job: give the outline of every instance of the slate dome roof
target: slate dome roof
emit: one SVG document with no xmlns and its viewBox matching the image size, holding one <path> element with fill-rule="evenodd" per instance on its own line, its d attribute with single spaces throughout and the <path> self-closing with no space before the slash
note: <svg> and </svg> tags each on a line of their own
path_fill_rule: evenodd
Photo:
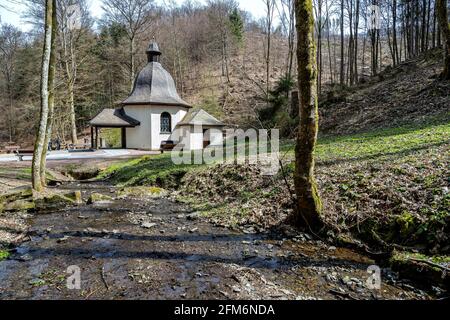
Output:
<svg viewBox="0 0 450 320">
<path fill-rule="evenodd" d="M 131 95 L 127 99 L 123 101 L 123 105 L 134 105 L 138 104 L 151 105 L 165 105 L 182 106 L 188 108 L 192 107 L 178 95 L 175 83 L 172 77 L 163 67 L 159 61 L 161 53 L 156 42 L 151 42 L 147 51 L 148 59 L 148 63 L 137 75 Z"/>
</svg>

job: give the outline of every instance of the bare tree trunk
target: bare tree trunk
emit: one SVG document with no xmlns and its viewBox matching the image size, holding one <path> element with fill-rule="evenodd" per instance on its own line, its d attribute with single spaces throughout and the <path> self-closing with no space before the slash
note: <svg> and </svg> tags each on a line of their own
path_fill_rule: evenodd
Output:
<svg viewBox="0 0 450 320">
<path fill-rule="evenodd" d="M 419 25 L 420 15 L 419 4 L 419 0 L 415 0 L 415 15 L 414 13 L 415 19 L 415 55 L 418 55 L 420 51 L 420 30 Z"/>
<path fill-rule="evenodd" d="M 271 60 L 270 56 L 271 52 L 272 28 L 273 19 L 274 5 L 274 0 L 265 0 L 266 7 L 267 13 L 266 21 L 267 25 L 267 35 L 266 42 L 267 40 L 266 62 L 266 97 L 267 103 L 269 106 L 269 102 L 270 80 L 270 66 Z"/>
<path fill-rule="evenodd" d="M 318 108 L 317 85 L 317 69 L 316 56 L 314 42 L 314 22 L 312 0 L 295 0 L 295 6 L 297 26 L 298 42 L 297 50 L 298 68 L 298 78 L 300 98 L 300 124 L 298 132 L 295 154 L 296 156 L 296 165 L 294 178 L 297 201 L 297 225 L 301 227 L 307 227 L 311 229 L 316 229 L 321 225 L 321 221 L 320 217 L 322 209 L 322 204 L 318 192 L 314 176 L 314 150 L 317 139 L 318 127 Z"/>
<path fill-rule="evenodd" d="M 45 15 L 45 29 L 43 55 L 41 71 L 41 102 L 39 126 L 35 143 L 32 164 L 32 183 L 33 189 L 39 192 L 42 191 L 43 187 L 41 175 L 42 170 L 41 166 L 42 162 L 43 149 L 46 147 L 45 145 L 49 110 L 49 79 L 50 65 L 53 37 L 52 39 L 53 31 L 53 12 L 56 8 L 54 6 L 56 0 L 46 0 Z"/>
<path fill-rule="evenodd" d="M 47 183 L 46 182 L 46 160 L 49 142 L 51 138 L 52 132 L 53 120 L 54 108 L 55 86 L 54 84 L 55 80 L 56 60 L 56 35 L 57 25 L 56 4 L 56 0 L 53 0 L 52 25 L 52 32 L 51 51 L 49 63 L 49 69 L 48 84 L 49 88 L 48 105 L 48 116 L 44 142 L 44 146 L 42 150 L 41 162 L 40 169 L 40 173 L 41 185 L 45 187 Z"/>
<path fill-rule="evenodd" d="M 14 134 L 14 132 L 15 112 L 14 111 L 13 97 L 11 79 L 11 75 L 7 75 L 6 79 L 7 83 L 7 87 L 9 104 L 8 126 L 9 128 L 9 140 L 10 144 L 13 140 Z"/>
<path fill-rule="evenodd" d="M 426 49 L 426 27 L 427 9 L 427 4 L 426 0 L 422 0 L 422 15 L 421 34 L 421 50 L 423 53 Z"/>
<path fill-rule="evenodd" d="M 432 38 L 432 48 L 435 48 L 436 46 L 436 3 L 433 12 L 433 21 Z"/>
<path fill-rule="evenodd" d="M 359 25 L 360 4 L 360 0 L 356 0 L 355 22 L 354 39 L 354 83 L 358 83 L 359 79 L 358 78 L 358 41 L 359 31 L 358 33 Z"/>
<path fill-rule="evenodd" d="M 294 47 L 295 27 L 295 14 L 292 2 L 294 0 L 289 0 L 288 4 L 289 6 L 290 23 L 289 30 L 289 42 L 288 63 L 288 79 L 291 79 L 292 76 L 292 72 L 294 55 L 295 45 Z"/>
<path fill-rule="evenodd" d="M 348 57 L 348 66 L 347 64 L 349 80 L 350 85 L 353 85 L 354 76 L 353 67 L 354 69 L 354 64 L 353 60 L 354 56 L 353 52 L 354 44 L 353 23 L 353 1 L 347 1 L 348 6 L 349 22 L 349 36 Z"/>
<path fill-rule="evenodd" d="M 399 62 L 400 64 L 399 58 L 397 40 L 397 32 L 396 28 L 397 18 L 397 0 L 393 0 L 392 11 L 393 20 L 392 27 L 393 36 L 392 36 L 393 56 L 393 65 L 396 66 Z"/>
<path fill-rule="evenodd" d="M 427 16 L 426 31 L 426 40 L 425 49 L 428 50 L 429 46 L 429 32 L 430 28 L 431 12 L 431 0 L 428 0 Z"/>
<path fill-rule="evenodd" d="M 71 142 L 74 144 L 78 143 L 77 142 L 77 137 L 76 116 L 75 110 L 74 95 L 74 91 L 73 84 L 69 83 L 68 91 L 69 97 L 69 108 L 70 118 L 71 138 Z"/>
<path fill-rule="evenodd" d="M 331 44 L 330 37 L 330 33 L 332 28 L 330 20 L 329 9 L 328 1 L 326 0 L 325 0 L 326 18 L 326 23 L 327 29 L 326 27 L 327 35 L 327 43 L 328 59 L 330 75 L 330 80 L 333 85 L 334 82 L 333 65 L 332 61 Z"/>
<path fill-rule="evenodd" d="M 131 37 L 130 40 L 130 53 L 129 51 L 130 59 L 130 78 L 131 90 L 133 90 L 135 78 L 135 41 L 134 37 Z"/>
<path fill-rule="evenodd" d="M 442 37 L 444 44 L 444 69 L 440 78 L 448 80 L 450 79 L 450 28 L 448 20 L 447 0 L 437 0 L 437 15 L 441 32 L 442 32 Z"/>
<path fill-rule="evenodd" d="M 341 19 L 340 23 L 341 43 L 341 53 L 340 72 L 340 85 L 342 86 L 344 83 L 344 2 L 345 1 L 341 0 Z"/>
<path fill-rule="evenodd" d="M 323 74 L 322 65 L 322 26 L 323 28 L 322 21 L 322 0 L 318 0 L 317 3 L 317 23 L 316 21 L 317 29 L 317 52 L 318 74 L 318 89 L 319 93 L 321 93 L 322 81 L 322 72 Z"/>
</svg>

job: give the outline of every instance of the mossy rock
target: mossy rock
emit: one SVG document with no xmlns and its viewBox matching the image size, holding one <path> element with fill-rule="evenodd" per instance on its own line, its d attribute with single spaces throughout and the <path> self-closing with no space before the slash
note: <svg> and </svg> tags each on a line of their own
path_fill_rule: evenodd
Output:
<svg viewBox="0 0 450 320">
<path fill-rule="evenodd" d="M 168 193 L 168 191 L 162 188 L 156 187 L 147 187 L 141 186 L 143 187 L 128 187 L 118 191 L 118 196 L 121 197 L 126 197 L 124 196 L 139 198 L 144 198 L 148 197 L 155 198 L 166 196 Z"/>
<path fill-rule="evenodd" d="M 109 196 L 97 193 L 92 193 L 89 198 L 87 203 L 89 204 L 93 204 L 101 202 L 109 202 L 113 200 L 113 198 Z"/>
<path fill-rule="evenodd" d="M 27 211 L 35 209 L 35 202 L 33 201 L 28 200 L 24 199 L 20 199 L 4 204 L 3 210 L 6 212 L 25 211 Z"/>
<path fill-rule="evenodd" d="M 436 285 L 450 288 L 450 275 L 446 274 L 445 270 L 436 265 L 449 265 L 450 257 L 429 257 L 422 254 L 407 252 L 394 251 L 389 262 L 393 270 L 398 271 L 401 277 L 408 278 L 423 283 L 424 285 L 431 286 Z M 447 262 L 442 264 L 441 262 Z"/>
<path fill-rule="evenodd" d="M 83 202 L 82 198 L 81 191 L 78 190 L 64 195 L 66 197 L 70 199 L 75 203 L 78 204 L 82 204 Z"/>
<path fill-rule="evenodd" d="M 33 201 L 33 190 L 29 187 L 21 187 L 15 188 L 10 190 L 4 194 L 0 195 L 0 213 L 3 212 L 26 211 L 34 209 L 35 205 Z"/>
<path fill-rule="evenodd" d="M 100 173 L 100 169 L 95 167 L 92 167 L 88 168 L 78 168 L 70 169 L 62 173 L 69 176 L 76 180 L 82 181 L 84 180 L 88 180 L 96 178 L 99 174 Z"/>
<path fill-rule="evenodd" d="M 51 211 L 65 208 L 66 206 L 75 205 L 76 203 L 75 201 L 68 197 L 64 195 L 58 194 L 54 194 L 40 198 L 35 199 L 36 207 L 37 211 Z"/>
<path fill-rule="evenodd" d="M 8 251 L 4 250 L 0 250 L 0 261 L 6 260 L 10 255 L 10 253 Z"/>
<path fill-rule="evenodd" d="M 20 187 L 12 189 L 0 195 L 0 203 L 4 203 L 11 202 L 22 199 L 27 199 L 32 198 L 33 194 L 33 191 L 31 187 L 25 186 L 24 187 Z"/>
</svg>

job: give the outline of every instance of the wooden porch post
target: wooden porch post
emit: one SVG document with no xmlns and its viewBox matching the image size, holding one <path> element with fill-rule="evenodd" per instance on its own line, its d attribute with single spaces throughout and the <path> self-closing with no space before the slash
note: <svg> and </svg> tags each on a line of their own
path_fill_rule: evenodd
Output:
<svg viewBox="0 0 450 320">
<path fill-rule="evenodd" d="M 121 131 L 122 143 L 122 148 L 125 149 L 127 148 L 126 135 L 126 129 L 127 128 L 123 127 L 121 129 L 122 133 Z"/>
<path fill-rule="evenodd" d="M 91 149 L 94 149 L 94 130 L 92 125 L 91 128 Z"/>
<path fill-rule="evenodd" d="M 95 127 L 95 149 L 99 149 L 99 142 L 98 131 L 98 127 Z"/>
</svg>

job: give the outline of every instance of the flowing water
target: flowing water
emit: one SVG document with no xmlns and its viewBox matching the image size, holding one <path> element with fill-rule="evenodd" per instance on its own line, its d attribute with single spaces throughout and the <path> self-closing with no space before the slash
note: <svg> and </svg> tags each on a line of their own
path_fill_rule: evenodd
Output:
<svg viewBox="0 0 450 320">
<path fill-rule="evenodd" d="M 383 269 L 381 289 L 368 289 L 365 281 L 368 277 L 367 268 L 375 263 L 371 259 L 345 248 L 336 248 L 319 241 L 315 241 L 303 234 L 290 238 L 274 232 L 261 233 L 243 232 L 213 225 L 195 214 L 185 205 L 166 198 L 135 199 L 130 197 L 117 198 L 114 187 L 102 184 L 88 184 L 66 184 L 65 189 L 81 189 L 85 200 L 93 190 L 116 198 L 111 201 L 65 208 L 52 212 L 47 212 L 33 215 L 29 222 L 30 226 L 28 240 L 16 248 L 9 259 L 0 263 L 0 299 L 243 299 L 429 299 L 429 295 L 405 282 L 398 280 L 393 272 Z M 66 280 L 73 274 L 66 271 L 72 265 L 80 268 L 80 289 L 68 289 Z"/>
</svg>

